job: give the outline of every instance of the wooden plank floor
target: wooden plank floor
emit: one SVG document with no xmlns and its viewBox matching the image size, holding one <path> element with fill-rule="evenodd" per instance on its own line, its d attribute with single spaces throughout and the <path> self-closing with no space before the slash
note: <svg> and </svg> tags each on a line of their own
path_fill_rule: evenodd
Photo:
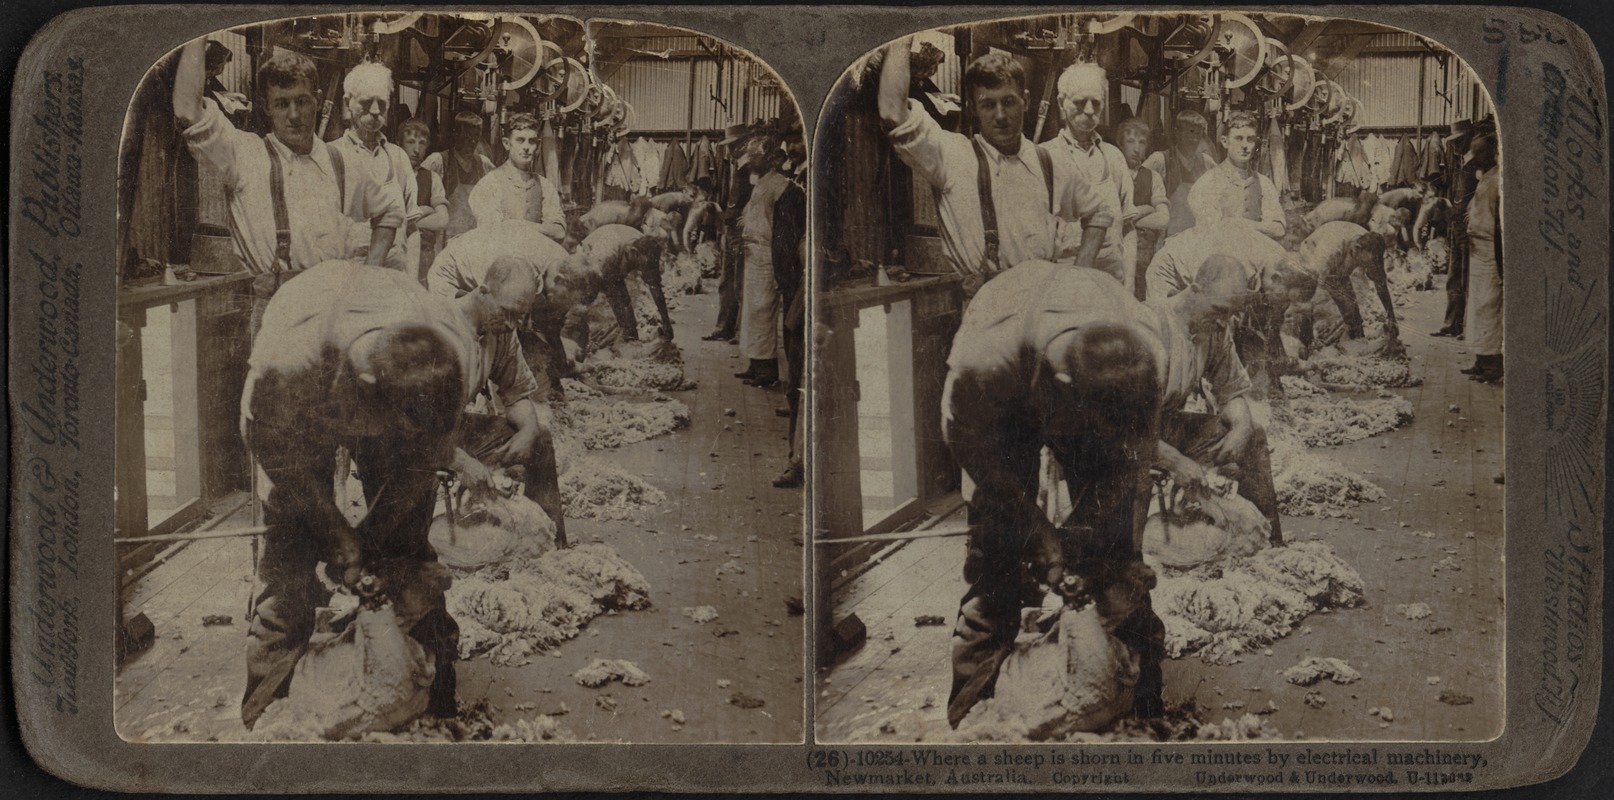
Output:
<svg viewBox="0 0 1614 800">
<path fill-rule="evenodd" d="M 500 721 L 567 709 L 560 723 L 581 740 L 652 742 L 798 742 L 804 737 L 805 618 L 789 614 L 784 598 L 804 595 L 803 491 L 773 488 L 771 481 L 785 467 L 787 421 L 774 413 L 786 404 L 782 390 L 747 387 L 731 375 L 745 367 L 731 344 L 700 341 L 716 320 L 716 294 L 679 297 L 672 319 L 695 390 L 671 394 L 690 407 L 691 425 L 671 435 L 595 455 L 641 476 L 668 494 L 668 501 L 634 522 L 567 520 L 573 541 L 605 541 L 645 573 L 653 588 L 651 609 L 597 617 L 579 637 L 522 667 L 498 667 L 483 659 L 459 663 L 459 697 L 463 703 L 487 698 Z M 117 678 L 116 726 L 122 736 L 188 740 L 238 739 L 245 733 L 239 722 L 250 554 L 245 541 L 217 540 L 192 544 L 141 580 L 128 596 L 128 614 L 145 611 L 158 628 L 158 644 L 122 667 Z M 596 657 L 631 659 L 653 677 L 644 687 L 581 688 L 569 676 Z M 684 607 L 714 605 L 719 619 L 698 625 L 683 615 Z M 204 614 L 231 614 L 235 625 L 202 628 Z M 729 701 L 737 691 L 764 702 L 760 708 L 743 708 Z M 677 727 L 660 712 L 682 710 L 687 722 Z M 611 710 L 595 703 L 604 694 L 617 702 Z M 744 573 L 717 571 L 732 560 Z"/>
<path fill-rule="evenodd" d="M 1306 619 L 1310 633 L 1298 632 L 1271 645 L 1271 656 L 1256 653 L 1230 666 L 1209 666 L 1192 657 L 1164 665 L 1167 701 L 1193 698 L 1220 718 L 1275 704 L 1279 710 L 1267 719 L 1284 737 L 1318 739 L 1427 740 L 1485 740 L 1501 732 L 1503 631 L 1502 486 L 1492 481 L 1502 465 L 1502 386 L 1474 384 L 1458 372 L 1474 360 L 1462 342 L 1428 336 L 1440 323 L 1444 293 L 1421 292 L 1402 310 L 1404 337 L 1422 386 L 1395 391 L 1414 403 L 1415 421 L 1403 429 L 1327 451 L 1384 488 L 1388 497 L 1381 503 L 1359 507 L 1356 521 L 1284 518 L 1288 538 L 1324 541 L 1363 574 L 1367 605 Z M 946 730 L 945 703 L 950 682 L 949 635 L 964 584 L 960 574 L 964 550 L 957 538 L 909 543 L 852 583 L 837 601 L 837 616 L 855 612 L 870 629 L 864 646 L 817 676 L 816 737 L 825 742 L 934 740 Z M 1274 673 L 1312 655 L 1345 658 L 1364 675 L 1358 684 L 1318 688 L 1328 702 L 1321 710 L 1303 704 L 1305 689 L 1287 684 Z M 1426 602 L 1435 612 L 1427 620 L 1409 621 L 1395 611 L 1397 604 Z M 1473 704 L 1453 707 L 1437 700 L 1442 689 L 1473 696 Z M 1384 728 L 1368 708 L 1390 706 L 1395 720 Z M 942 615 L 945 626 L 916 627 L 915 615 Z M 1436 569 L 1448 555 L 1461 569 Z"/>
</svg>

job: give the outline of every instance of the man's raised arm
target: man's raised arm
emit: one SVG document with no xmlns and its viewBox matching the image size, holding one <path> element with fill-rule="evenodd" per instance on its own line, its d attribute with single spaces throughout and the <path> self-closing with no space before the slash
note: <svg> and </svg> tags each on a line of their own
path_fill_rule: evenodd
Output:
<svg viewBox="0 0 1614 800">
<path fill-rule="evenodd" d="M 189 128 L 201 120 L 204 111 L 203 96 L 206 79 L 205 56 L 205 40 L 197 39 L 188 43 L 181 49 L 174 78 L 173 99 L 174 113 L 181 128 Z"/>
<path fill-rule="evenodd" d="M 878 109 L 882 122 L 889 127 L 901 125 L 907 118 L 909 112 L 908 95 L 911 81 L 910 64 L 910 42 L 906 37 L 887 46 L 881 69 L 878 97 Z"/>
</svg>

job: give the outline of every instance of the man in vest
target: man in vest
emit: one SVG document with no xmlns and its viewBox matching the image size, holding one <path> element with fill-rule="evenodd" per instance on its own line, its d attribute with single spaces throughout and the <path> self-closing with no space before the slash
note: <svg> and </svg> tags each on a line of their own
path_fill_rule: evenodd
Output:
<svg viewBox="0 0 1614 800">
<path fill-rule="evenodd" d="M 1113 218 L 1096 191 L 1063 159 L 1056 159 L 1024 136 L 1026 104 L 1024 68 L 1014 58 L 997 52 L 972 61 L 963 76 L 963 93 L 977 133 L 973 136 L 946 131 L 909 96 L 910 41 L 900 40 L 885 50 L 878 92 L 879 113 L 897 155 L 936 190 L 944 250 L 953 269 L 964 278 L 966 294 L 972 296 L 987 279 L 1013 265 L 1029 259 L 1058 260 L 1074 255 L 1075 264 L 1093 267 Z"/>
<path fill-rule="evenodd" d="M 383 129 L 388 117 L 393 86 L 390 68 L 378 63 L 366 62 L 355 66 L 344 78 L 344 103 L 351 123 L 343 135 L 329 145 L 341 152 L 348 170 L 362 172 L 367 179 L 383 186 L 395 187 L 404 200 L 405 225 L 397 231 L 388 251 L 386 266 L 416 274 L 406 263 L 406 240 L 414 231 L 419 219 L 419 206 L 416 189 L 417 185 L 408 156 L 399 146 L 388 141 Z"/>
<path fill-rule="evenodd" d="M 317 67 L 306 57 L 282 49 L 264 60 L 256 74 L 258 100 L 272 129 L 266 137 L 237 129 L 212 99 L 203 99 L 206 80 L 204 40 L 198 39 L 182 48 L 174 81 L 173 100 L 176 118 L 191 154 L 218 170 L 227 189 L 230 228 L 237 253 L 246 269 L 255 275 L 251 330 L 256 331 L 269 298 L 293 275 L 326 260 L 352 255 L 349 238 L 370 240 L 364 250 L 366 263 L 381 265 L 397 230 L 404 222 L 403 199 L 396 186 L 378 184 L 341 164 L 341 154 L 319 139 L 315 132 L 319 108 Z M 349 219 L 368 220 L 368 232 Z"/>
<path fill-rule="evenodd" d="M 424 167 L 423 163 L 431 138 L 430 128 L 424 120 L 412 118 L 400 124 L 399 135 L 402 149 L 408 155 L 416 185 L 415 195 L 417 204 L 414 215 L 417 220 L 406 243 L 406 262 L 423 285 L 426 281 L 427 272 L 439 250 L 441 234 L 447 226 L 450 216 L 448 201 L 442 181 L 438 174 Z"/>
<path fill-rule="evenodd" d="M 503 143 L 508 155 L 504 164 L 485 175 L 472 191 L 468 200 L 477 226 L 489 225 L 506 219 L 523 219 L 543 225 L 545 234 L 559 242 L 566 238 L 565 216 L 557 189 L 551 180 L 536 172 L 536 158 L 540 145 L 538 120 L 530 113 L 518 113 L 511 116 L 505 127 Z"/>
<path fill-rule="evenodd" d="M 1285 230 L 1285 216 L 1276 187 L 1271 180 L 1254 169 L 1253 157 L 1259 138 L 1256 121 L 1248 112 L 1234 111 L 1224 119 L 1220 141 L 1227 154 L 1224 161 L 1193 184 L 1188 196 L 1188 204 L 1196 226 L 1231 217 L 1240 217 L 1257 222 L 1258 231 L 1274 240 L 1282 240 Z"/>
<path fill-rule="evenodd" d="M 1184 109 L 1175 116 L 1173 146 L 1169 150 L 1157 151 L 1144 162 L 1144 166 L 1162 177 L 1170 206 L 1170 218 L 1166 233 L 1169 238 L 1196 224 L 1188 203 L 1188 196 L 1194 183 L 1207 172 L 1215 167 L 1215 161 L 1201 150 L 1208 127 L 1205 117 L 1193 109 Z"/>
<path fill-rule="evenodd" d="M 431 154 L 421 163 L 424 168 L 438 175 L 442 182 L 449 203 L 449 221 L 443 232 L 443 242 L 448 241 L 476 227 L 476 220 L 471 210 L 469 199 L 472 191 L 485 175 L 495 170 L 491 160 L 479 150 L 483 127 L 483 119 L 473 111 L 462 111 L 455 116 L 450 149 Z"/>
<path fill-rule="evenodd" d="M 1135 286 L 1135 266 L 1128 266 L 1125 260 L 1124 228 L 1134 219 L 1132 184 L 1123 154 L 1097 132 L 1097 126 L 1104 116 L 1108 92 L 1105 69 L 1093 63 L 1077 63 L 1066 69 L 1058 78 L 1057 91 L 1064 127 L 1056 138 L 1045 145 L 1058 156 L 1064 158 L 1098 195 L 1111 220 L 1096 258 L 1095 266 L 1113 276 L 1130 289 Z"/>
<path fill-rule="evenodd" d="M 1116 128 L 1121 151 L 1126 161 L 1132 186 L 1133 210 L 1128 216 L 1123 242 L 1123 263 L 1134 271 L 1134 294 L 1140 300 L 1147 299 L 1146 271 L 1158 244 L 1170 222 L 1170 202 L 1161 176 L 1144 165 L 1151 133 L 1147 123 L 1135 116 Z"/>
</svg>

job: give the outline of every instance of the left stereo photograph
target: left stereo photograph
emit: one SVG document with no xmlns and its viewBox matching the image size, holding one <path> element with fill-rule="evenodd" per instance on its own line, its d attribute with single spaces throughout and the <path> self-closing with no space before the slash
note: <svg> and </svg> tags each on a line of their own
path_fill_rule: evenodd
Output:
<svg viewBox="0 0 1614 800">
<path fill-rule="evenodd" d="M 117 180 L 116 475 L 116 608 L 114 724 L 127 742 L 524 742 L 801 743 L 805 731 L 804 505 L 801 446 L 806 145 L 796 101 L 772 69 L 742 48 L 694 30 L 537 14 L 409 13 L 309 15 L 226 29 L 186 43 L 150 67 L 125 116 Z"/>
</svg>

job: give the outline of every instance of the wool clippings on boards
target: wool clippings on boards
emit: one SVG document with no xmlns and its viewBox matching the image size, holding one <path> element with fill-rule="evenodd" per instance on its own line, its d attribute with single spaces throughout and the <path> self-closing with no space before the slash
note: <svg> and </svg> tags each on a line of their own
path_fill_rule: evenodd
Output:
<svg viewBox="0 0 1614 800">
<path fill-rule="evenodd" d="M 662 271 L 662 285 L 665 294 L 670 297 L 679 295 L 698 294 L 703 290 L 701 282 L 702 277 L 715 276 L 719 270 L 717 246 L 710 242 L 703 242 L 697 246 L 695 253 L 679 252 L 669 259 L 664 259 Z"/>
<path fill-rule="evenodd" d="M 460 626 L 459 656 L 466 660 L 486 653 L 498 664 L 520 664 L 530 656 L 577 636 L 589 621 L 607 611 L 641 609 L 649 606 L 650 585 L 642 573 L 605 544 L 588 543 L 546 553 L 539 558 L 486 567 L 468 575 L 457 577 L 446 595 L 448 610 Z"/>
<path fill-rule="evenodd" d="M 561 476 L 561 492 L 567 519 L 584 518 L 600 520 L 636 520 L 644 509 L 662 504 L 667 500 L 666 494 L 637 475 L 593 457 L 577 458 Z"/>
<path fill-rule="evenodd" d="M 582 365 L 582 372 L 600 386 L 615 389 L 634 389 L 668 391 L 681 391 L 694 389 L 696 384 L 685 377 L 685 368 L 680 349 L 672 341 L 661 340 L 644 343 L 630 342 L 613 348 L 609 353 L 602 352 Z"/>
<path fill-rule="evenodd" d="M 1357 390 L 1376 388 L 1402 388 L 1418 386 L 1423 383 L 1422 379 L 1412 375 L 1410 360 L 1404 356 L 1396 357 L 1381 356 L 1372 353 L 1350 354 L 1331 350 L 1315 354 L 1305 364 L 1306 373 L 1316 382 L 1334 388 Z"/>
<path fill-rule="evenodd" d="M 1216 664 L 1230 663 L 1236 656 L 1286 636 L 1303 619 L 1316 612 L 1362 605 L 1364 585 L 1360 574 L 1321 542 L 1296 542 L 1283 547 L 1267 549 L 1251 557 L 1201 567 L 1183 573 L 1163 575 L 1151 595 L 1154 609 L 1164 622 L 1167 655 L 1174 659 L 1195 652 L 1206 662 Z"/>
<path fill-rule="evenodd" d="M 1279 378 L 1286 399 L 1325 397 L 1329 394 L 1327 390 L 1300 377 L 1291 375 L 1284 375 Z"/>
<path fill-rule="evenodd" d="M 360 740 L 365 743 L 400 744 L 475 742 L 572 742 L 577 740 L 574 734 L 562 726 L 556 716 L 541 714 L 500 723 L 494 721 L 494 711 L 484 698 L 469 706 L 462 706 L 454 718 L 423 717 L 396 731 L 369 733 Z"/>
<path fill-rule="evenodd" d="M 1356 473 L 1347 469 L 1336 460 L 1309 450 L 1289 434 L 1274 430 L 1268 436 L 1273 475 L 1281 512 L 1288 516 L 1309 516 L 1331 518 L 1347 518 L 1352 516 L 1354 508 L 1360 504 L 1381 501 L 1385 496 L 1384 490 Z"/>
<path fill-rule="evenodd" d="M 586 449 L 595 450 L 610 449 L 659 437 L 687 426 L 690 419 L 690 409 L 682 402 L 670 399 L 652 402 L 622 402 L 590 397 L 573 397 L 566 402 L 554 404 L 555 426 L 579 438 Z"/>
<path fill-rule="evenodd" d="M 1298 438 L 1307 447 L 1340 445 L 1361 440 L 1402 427 L 1414 420 L 1413 404 L 1405 398 L 1393 395 L 1365 400 L 1316 396 L 1291 397 L 1287 404 L 1273 408 L 1274 425 Z"/>
</svg>

